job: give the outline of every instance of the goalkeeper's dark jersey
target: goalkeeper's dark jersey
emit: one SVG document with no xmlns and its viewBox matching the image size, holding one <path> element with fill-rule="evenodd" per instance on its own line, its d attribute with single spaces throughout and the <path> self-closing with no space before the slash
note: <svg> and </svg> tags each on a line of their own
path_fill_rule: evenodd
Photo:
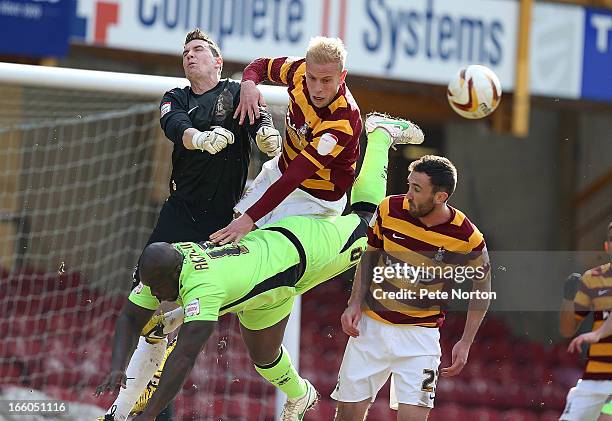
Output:
<svg viewBox="0 0 612 421">
<path fill-rule="evenodd" d="M 189 87 L 174 89 L 165 93 L 160 105 L 160 123 L 168 139 L 174 141 L 174 149 L 172 155 L 172 174 L 169 182 L 170 196 L 183 202 L 196 218 L 204 213 L 209 217 L 220 215 L 232 215 L 234 206 L 240 198 L 246 182 L 251 150 L 250 139 L 254 139 L 258 128 L 262 125 L 273 125 L 270 114 L 262 109 L 260 119 L 253 125 L 246 123 L 242 126 L 232 117 L 239 102 L 240 82 L 229 79 L 222 79 L 216 87 L 200 95 L 193 93 Z M 236 140 L 217 154 L 212 155 L 198 150 L 188 150 L 183 146 L 182 137 L 185 130 L 192 127 L 201 131 L 211 130 L 215 126 L 221 126 L 233 132 Z"/>
</svg>

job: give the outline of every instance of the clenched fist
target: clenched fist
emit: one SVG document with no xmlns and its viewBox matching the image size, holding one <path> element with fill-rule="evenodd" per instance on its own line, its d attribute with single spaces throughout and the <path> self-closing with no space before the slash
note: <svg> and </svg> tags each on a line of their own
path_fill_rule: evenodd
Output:
<svg viewBox="0 0 612 421">
<path fill-rule="evenodd" d="M 222 127 L 216 127 L 211 131 L 206 131 L 195 134 L 192 139 L 193 146 L 197 149 L 208 152 L 211 154 L 216 154 L 225 148 L 229 144 L 234 144 L 234 134 L 230 131 Z"/>
<path fill-rule="evenodd" d="M 259 149 L 270 157 L 278 156 L 281 152 L 282 142 L 282 138 L 278 130 L 271 127 L 261 126 L 256 134 L 256 143 Z"/>
</svg>

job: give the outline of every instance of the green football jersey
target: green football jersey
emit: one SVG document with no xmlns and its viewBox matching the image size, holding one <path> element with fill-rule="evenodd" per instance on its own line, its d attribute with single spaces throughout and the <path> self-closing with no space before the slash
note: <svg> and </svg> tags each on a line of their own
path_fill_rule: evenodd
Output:
<svg viewBox="0 0 612 421">
<path fill-rule="evenodd" d="M 366 246 L 366 223 L 355 214 L 328 218 L 289 217 L 249 233 L 238 244 L 215 247 L 210 243 L 178 243 L 173 245 L 184 257 L 183 265 L 179 279 L 179 296 L 177 303 L 184 308 L 186 322 L 193 320 L 216 320 L 225 313 L 234 312 L 244 315 L 255 309 L 259 315 L 262 310 L 278 308 L 279 304 L 310 289 L 355 265 Z M 130 293 L 130 301 L 142 307 L 153 310 L 159 306 L 159 302 L 151 293 L 149 288 L 141 284 Z"/>
</svg>

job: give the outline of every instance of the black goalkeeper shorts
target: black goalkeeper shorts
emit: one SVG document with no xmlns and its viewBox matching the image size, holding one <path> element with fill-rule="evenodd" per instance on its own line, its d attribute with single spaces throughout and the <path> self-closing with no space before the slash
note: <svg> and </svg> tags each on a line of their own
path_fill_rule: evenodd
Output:
<svg viewBox="0 0 612 421">
<path fill-rule="evenodd" d="M 212 214 L 204 212 L 199 212 L 189 209 L 186 204 L 179 199 L 171 197 L 166 200 L 162 207 L 156 224 L 146 244 L 147 245 L 157 242 L 166 242 L 170 243 L 183 242 L 196 242 L 207 241 L 212 233 L 228 225 L 232 220 L 234 212 L 230 212 L 226 215 Z M 139 284 L 138 266 L 134 270 L 133 282 L 133 287 Z"/>
</svg>

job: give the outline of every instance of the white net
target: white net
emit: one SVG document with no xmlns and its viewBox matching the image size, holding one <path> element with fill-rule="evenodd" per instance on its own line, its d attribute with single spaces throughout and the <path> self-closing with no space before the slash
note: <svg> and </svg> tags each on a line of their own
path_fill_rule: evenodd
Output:
<svg viewBox="0 0 612 421">
<path fill-rule="evenodd" d="M 43 392 L 54 398 L 107 407 L 113 397 L 93 398 L 92 393 L 108 370 L 114 324 L 130 287 L 133 267 L 155 223 L 161 204 L 167 193 L 171 146 L 159 128 L 158 98 L 35 87 L 0 85 L 0 264 L 0 333 L 0 389 L 10 385 Z M 238 324 L 234 315 L 222 320 L 176 402 L 174 420 L 269 420 L 274 415 L 274 390 L 258 376 L 250 363 L 239 335 Z M 258 172 L 262 157 L 254 156 L 251 174 Z M 273 108 L 276 122 L 282 121 L 283 107 Z M 74 420 L 83 417 L 75 408 Z"/>
</svg>

